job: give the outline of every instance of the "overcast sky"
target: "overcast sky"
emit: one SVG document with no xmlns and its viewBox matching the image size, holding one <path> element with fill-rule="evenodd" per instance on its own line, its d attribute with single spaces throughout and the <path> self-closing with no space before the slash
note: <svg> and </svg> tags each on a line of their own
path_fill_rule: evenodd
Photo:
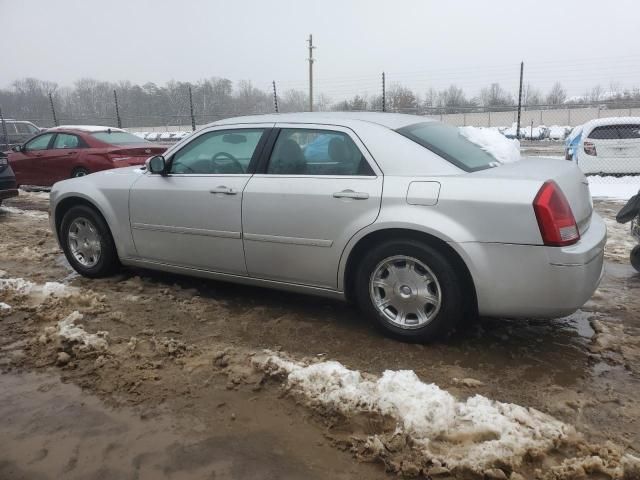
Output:
<svg viewBox="0 0 640 480">
<path fill-rule="evenodd" d="M 307 89 L 306 37 L 313 32 L 317 90 L 336 100 L 364 91 L 377 91 L 381 71 L 387 72 L 388 82 L 398 81 L 422 93 L 430 87 L 443 88 L 453 82 L 474 96 L 481 87 L 497 80 L 512 93 L 517 90 L 519 62 L 525 61 L 525 80 L 546 91 L 557 79 L 563 83 L 570 95 L 583 93 L 585 89 L 599 83 L 607 90 L 612 82 L 624 87 L 640 86 L 640 1 L 564 0 L 513 1 L 347 0 L 232 0 L 0 0 L 3 45 L 0 87 L 7 87 L 15 79 L 31 76 L 69 86 L 80 77 L 162 83 L 171 80 L 192 81 L 213 76 L 251 80 L 255 86 L 265 89 L 276 79 L 281 91 L 290 88 Z"/>
</svg>

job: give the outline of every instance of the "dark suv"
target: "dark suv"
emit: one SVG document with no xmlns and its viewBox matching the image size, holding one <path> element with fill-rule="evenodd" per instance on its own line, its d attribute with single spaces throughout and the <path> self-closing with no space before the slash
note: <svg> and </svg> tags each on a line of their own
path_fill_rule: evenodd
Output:
<svg viewBox="0 0 640 480">
<path fill-rule="evenodd" d="M 16 196 L 18 195 L 16 180 L 15 176 L 8 162 L 6 154 L 0 151 L 0 206 L 4 199 Z"/>
<path fill-rule="evenodd" d="M 8 143 L 9 147 L 10 148 L 15 145 L 24 143 L 33 136 L 41 131 L 41 129 L 29 121 L 21 121 L 10 119 L 4 119 L 4 129 L 1 123 L 0 126 L 0 149 L 5 149 Z M 5 128 L 6 130 L 6 138 L 5 135 Z"/>
</svg>

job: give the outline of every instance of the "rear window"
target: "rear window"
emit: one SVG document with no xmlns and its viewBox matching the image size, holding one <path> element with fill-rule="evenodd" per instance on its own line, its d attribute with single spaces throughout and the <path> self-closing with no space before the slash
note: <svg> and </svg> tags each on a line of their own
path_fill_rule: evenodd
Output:
<svg viewBox="0 0 640 480">
<path fill-rule="evenodd" d="M 133 144 L 148 143 L 147 141 L 127 132 L 113 131 L 103 131 L 101 132 L 95 132 L 91 134 L 94 138 L 100 141 L 110 144 L 115 145 L 128 145 Z"/>
<path fill-rule="evenodd" d="M 617 127 L 619 138 L 624 139 L 640 139 L 640 124 L 629 124 L 627 125 L 618 125 Z"/>
<path fill-rule="evenodd" d="M 497 166 L 501 163 L 493 156 L 476 144 L 467 139 L 458 128 L 435 122 L 424 122 L 403 127 L 395 131 L 419 144 L 460 168 L 468 172 L 479 171 Z"/>
<path fill-rule="evenodd" d="M 602 126 L 594 128 L 587 138 L 594 139 L 618 139 L 617 126 L 613 125 L 609 125 L 607 126 Z"/>
</svg>

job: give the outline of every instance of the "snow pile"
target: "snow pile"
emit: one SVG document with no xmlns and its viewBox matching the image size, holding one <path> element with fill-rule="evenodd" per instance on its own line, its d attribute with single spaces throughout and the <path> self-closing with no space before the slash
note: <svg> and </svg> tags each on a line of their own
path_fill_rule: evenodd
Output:
<svg viewBox="0 0 640 480">
<path fill-rule="evenodd" d="M 98 349 L 106 349 L 108 332 L 100 331 L 95 334 L 87 333 L 81 325 L 77 325 L 74 323 L 83 319 L 83 315 L 76 310 L 62 320 L 59 321 L 57 325 L 57 332 L 59 337 L 71 343 L 78 343 L 91 348 Z"/>
<path fill-rule="evenodd" d="M 521 159 L 520 152 L 520 142 L 516 139 L 509 139 L 494 129 L 471 127 L 460 127 L 461 134 L 469 140 L 479 146 L 488 153 L 496 158 L 500 163 L 509 163 L 517 161 Z"/>
<path fill-rule="evenodd" d="M 0 302 L 0 311 L 9 311 L 13 308 L 11 306 L 3 302 Z"/>
<path fill-rule="evenodd" d="M 287 388 L 305 398 L 312 406 L 328 408 L 348 416 L 363 412 L 375 412 L 395 419 L 399 430 L 408 436 L 427 458 L 441 462 L 451 468 L 469 468 L 481 471 L 500 462 L 518 466 L 528 452 L 549 450 L 573 433 L 571 427 L 537 410 L 491 400 L 478 394 L 462 402 L 436 385 L 423 383 L 413 371 L 385 371 L 381 377 L 368 376 L 347 368 L 335 361 L 322 362 L 307 366 L 269 354 L 260 366 L 267 372 L 286 375 Z M 256 357 L 255 362 L 259 364 L 261 360 Z"/>
<path fill-rule="evenodd" d="M 21 278 L 0 278 L 0 290 L 11 290 L 22 295 L 41 295 L 46 297 L 50 295 L 58 297 L 62 297 L 70 295 L 75 289 L 66 285 L 56 282 L 47 282 L 42 285 L 37 284 L 28 280 Z"/>
<path fill-rule="evenodd" d="M 34 218 L 43 219 L 48 218 L 48 214 L 40 211 L 30 210 L 25 210 L 13 207 L 7 206 L 0 206 L 0 212 L 4 212 L 17 215 L 21 215 Z"/>
<path fill-rule="evenodd" d="M 640 176 L 626 176 L 622 177 L 606 176 L 594 176 L 587 176 L 592 197 L 600 197 L 627 201 L 632 196 L 636 194 L 640 191 Z"/>
</svg>

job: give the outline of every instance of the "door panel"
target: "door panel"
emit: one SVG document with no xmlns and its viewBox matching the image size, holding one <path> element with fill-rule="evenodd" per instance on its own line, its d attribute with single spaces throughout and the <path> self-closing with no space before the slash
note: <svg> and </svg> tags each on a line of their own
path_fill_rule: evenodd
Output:
<svg viewBox="0 0 640 480">
<path fill-rule="evenodd" d="M 246 275 L 246 270 L 241 235 L 241 218 L 242 192 L 251 175 L 215 176 L 190 176 L 186 175 L 166 176 L 144 174 L 132 187 L 130 195 L 130 216 L 133 238 L 139 256 L 148 260 L 227 273 Z"/>
<path fill-rule="evenodd" d="M 19 182 L 23 185 L 43 185 L 41 186 L 51 185 L 46 183 L 46 175 L 43 170 L 54 151 L 50 149 L 54 134 L 50 133 L 45 133 L 34 138 L 25 144 L 25 149 L 22 153 L 23 157 L 20 161 L 19 174 L 16 173 Z"/>
<path fill-rule="evenodd" d="M 329 288 L 337 288 L 337 274 L 340 258 L 347 243 L 357 231 L 374 222 L 380 210 L 383 177 L 359 140 L 348 128 L 292 124 L 276 126 L 280 129 L 267 165 L 247 183 L 243 198 L 243 229 L 245 256 L 249 275 L 254 277 Z"/>
<path fill-rule="evenodd" d="M 379 212 L 382 188 L 382 177 L 369 178 L 305 177 L 284 177 L 260 174 L 252 177 L 245 189 L 243 211 L 244 240 L 246 260 L 249 276 L 331 288 L 337 288 L 337 274 L 340 257 L 348 241 L 357 231 L 374 222 Z M 334 196 L 334 194 L 351 190 L 365 198 L 360 199 Z"/>
<path fill-rule="evenodd" d="M 235 126 L 211 128 L 198 133 L 185 144 L 168 154 L 170 168 L 166 176 L 146 173 L 132 186 L 130 194 L 130 218 L 133 238 L 139 256 L 145 259 L 176 265 L 240 275 L 247 275 L 242 240 L 242 205 L 243 191 L 250 177 L 251 165 L 258 158 L 266 129 L 259 126 L 243 127 Z"/>
</svg>

